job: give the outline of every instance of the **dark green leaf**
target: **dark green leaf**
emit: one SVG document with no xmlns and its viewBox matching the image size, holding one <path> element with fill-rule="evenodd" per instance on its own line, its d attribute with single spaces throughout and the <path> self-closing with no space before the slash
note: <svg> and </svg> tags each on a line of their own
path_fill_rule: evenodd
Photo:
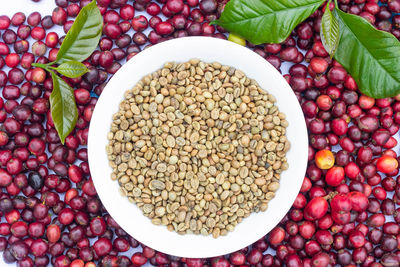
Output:
<svg viewBox="0 0 400 267">
<path fill-rule="evenodd" d="M 279 43 L 284 41 L 298 24 L 310 16 L 325 0 L 236 0 L 232 0 L 227 3 L 223 12 L 218 20 L 213 22 L 232 32 L 237 34 L 248 40 L 253 44 L 270 43 Z"/>
<path fill-rule="evenodd" d="M 73 60 L 81 62 L 87 58 L 95 49 L 99 41 L 102 31 L 103 20 L 95 1 L 95 0 L 82 9 L 76 18 L 74 23 L 68 32 L 58 52 L 56 62 L 59 64 Z"/>
<path fill-rule="evenodd" d="M 326 50 L 330 55 L 332 58 L 335 53 L 339 43 L 339 25 L 337 20 L 328 7 L 326 7 L 325 11 L 322 17 L 321 24 L 320 35 L 321 33 L 321 40 Z M 327 5 L 329 6 L 330 0 Z"/>
<path fill-rule="evenodd" d="M 77 61 L 70 61 L 63 63 L 54 69 L 61 74 L 67 77 L 72 78 L 76 78 L 81 76 L 87 72 L 89 72 L 88 71 L 87 67 L 83 64 Z"/>
<path fill-rule="evenodd" d="M 337 9 L 333 12 L 339 21 L 340 35 L 340 40 L 339 45 L 334 57 L 350 73 L 357 83 L 361 91 L 367 95 L 376 98 L 392 97 L 400 93 L 400 73 L 399 69 L 400 63 L 400 43 L 392 34 L 382 31 L 377 30 L 366 20 L 358 16 L 345 13 Z"/>
<path fill-rule="evenodd" d="M 74 128 L 78 117 L 78 113 L 75 101 L 74 92 L 72 88 L 62 79 L 52 72 L 51 73 L 53 84 L 53 90 L 50 96 L 51 113 L 54 124 L 59 136 L 63 144 L 65 139 Z"/>
</svg>

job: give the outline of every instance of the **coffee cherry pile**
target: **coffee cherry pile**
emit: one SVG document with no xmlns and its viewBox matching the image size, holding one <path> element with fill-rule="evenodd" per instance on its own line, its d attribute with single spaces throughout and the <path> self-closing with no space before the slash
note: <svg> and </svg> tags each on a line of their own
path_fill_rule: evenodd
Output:
<svg viewBox="0 0 400 267">
<path fill-rule="evenodd" d="M 131 237 L 110 217 L 98 198 L 91 179 L 87 158 L 87 142 L 89 122 L 98 97 L 109 79 L 125 62 L 147 47 L 174 38 L 199 35 L 227 39 L 227 34 L 221 27 L 210 25 L 210 21 L 219 17 L 227 0 L 97 0 L 104 19 L 103 35 L 95 52 L 84 62 L 90 71 L 82 77 L 73 79 L 64 78 L 74 89 L 79 115 L 76 127 L 62 146 L 55 129 L 49 110 L 49 99 L 52 89 L 52 80 L 46 72 L 31 67 L 32 62 L 45 63 L 55 60 L 60 44 L 65 37 L 56 33 L 57 26 L 67 33 L 79 11 L 91 0 L 54 0 L 57 6 L 49 15 L 17 13 L 10 17 L 0 14 L 0 216 L 0 248 L 5 262 L 28 266 L 139 266 L 149 263 L 158 266 L 210 266 L 217 267 L 240 266 L 301 266 L 324 267 L 339 265 L 369 267 L 400 266 L 400 184 L 396 136 L 400 126 L 400 98 L 373 99 L 360 93 L 354 79 L 334 60 L 330 59 L 321 42 L 319 31 L 323 11 L 319 9 L 295 29 L 289 38 L 280 44 L 246 45 L 280 70 L 290 69 L 284 75 L 301 104 L 309 131 L 309 161 L 302 187 L 291 210 L 269 234 L 250 246 L 231 254 L 210 259 L 187 259 L 166 255 L 141 244 Z M 400 39 L 400 0 L 338 0 L 339 7 L 346 12 L 361 16 L 381 30 L 388 31 Z"/>
</svg>

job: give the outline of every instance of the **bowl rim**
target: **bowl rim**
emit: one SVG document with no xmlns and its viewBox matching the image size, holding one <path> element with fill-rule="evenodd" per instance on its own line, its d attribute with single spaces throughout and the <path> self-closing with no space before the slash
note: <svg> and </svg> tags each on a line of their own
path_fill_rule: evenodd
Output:
<svg viewBox="0 0 400 267">
<path fill-rule="evenodd" d="M 154 249 L 175 256 L 193 258 L 207 258 L 227 254 L 238 250 L 255 242 L 260 238 L 264 236 L 278 224 L 291 207 L 301 187 L 303 179 L 295 182 L 292 194 L 284 198 L 288 201 L 284 203 L 279 203 L 279 218 L 272 218 L 274 221 L 274 227 L 264 227 L 264 231 L 254 230 L 260 233 L 256 237 L 249 235 L 243 235 L 242 239 L 247 240 L 239 245 L 230 244 L 232 238 L 226 238 L 234 234 L 232 232 L 215 240 L 231 240 L 223 245 L 220 241 L 218 246 L 214 246 L 210 242 L 210 249 L 202 247 L 199 251 L 193 252 L 182 246 L 182 251 L 178 250 L 172 245 L 168 245 L 168 240 L 154 240 L 151 242 L 144 234 L 139 231 L 132 232 L 129 225 L 117 215 L 121 214 L 114 209 L 115 205 L 111 205 L 110 197 L 105 197 L 109 192 L 108 188 L 103 188 L 100 176 L 105 176 L 97 169 L 96 158 L 98 155 L 94 152 L 100 148 L 94 140 L 98 139 L 97 125 L 104 124 L 105 119 L 101 115 L 100 107 L 107 108 L 107 95 L 111 95 L 111 90 L 119 84 L 118 80 L 122 78 L 124 73 L 128 72 L 137 62 L 144 61 L 154 53 L 168 49 L 193 45 L 205 44 L 212 48 L 223 46 L 224 51 L 228 53 L 232 50 L 245 54 L 242 58 L 257 61 L 257 64 L 262 64 L 266 71 L 273 73 L 283 90 L 289 93 L 285 98 L 290 99 L 291 108 L 301 115 L 297 119 L 296 124 L 301 125 L 300 129 L 296 129 L 296 136 L 301 139 L 302 145 L 301 157 L 295 159 L 300 163 L 296 172 L 300 178 L 304 176 L 307 164 L 308 146 L 308 136 L 305 122 L 300 106 L 294 93 L 283 77 L 270 63 L 253 51 L 247 48 L 232 42 L 216 38 L 204 37 L 184 37 L 166 41 L 145 49 L 121 67 L 108 82 L 97 102 L 96 106 L 93 112 L 92 119 L 89 129 L 88 142 L 88 160 L 93 182 L 99 197 L 108 212 L 121 227 L 141 243 Z M 170 60 L 160 60 L 158 68 Z M 251 78 L 247 70 L 237 67 L 245 73 L 247 77 Z M 139 81 L 144 76 L 150 73 L 147 72 L 140 75 Z M 192 235 L 190 239 L 197 240 L 198 236 Z M 280 99 L 277 97 L 277 103 L 278 107 Z M 111 180 L 108 174 L 105 179 Z M 250 217 L 260 213 L 252 213 Z M 129 86 L 122 91 L 129 90 Z M 172 233 L 164 229 L 163 229 L 166 233 Z M 179 235 L 174 232 L 178 237 L 184 237 Z M 289 121 L 289 127 L 293 122 Z M 226 63 L 215 60 L 222 64 Z M 120 101 L 124 98 L 122 94 Z M 289 162 L 290 166 L 295 164 Z M 277 197 L 275 195 L 271 202 Z M 111 167 L 107 166 L 110 170 L 111 174 Z M 112 182 L 117 184 L 117 180 Z M 245 222 L 241 222 L 237 227 Z M 276 192 L 282 191 L 282 188 Z M 150 222 L 149 218 L 145 217 Z"/>
</svg>

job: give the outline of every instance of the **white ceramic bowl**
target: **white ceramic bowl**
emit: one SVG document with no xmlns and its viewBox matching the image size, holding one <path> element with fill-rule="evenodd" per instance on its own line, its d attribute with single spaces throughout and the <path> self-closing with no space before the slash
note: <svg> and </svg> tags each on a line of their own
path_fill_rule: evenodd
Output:
<svg viewBox="0 0 400 267">
<path fill-rule="evenodd" d="M 230 253 L 249 245 L 265 235 L 277 225 L 290 208 L 298 193 L 303 180 L 307 164 L 308 142 L 306 126 L 301 108 L 292 90 L 279 72 L 263 58 L 249 49 L 231 42 L 219 39 L 206 37 L 187 37 L 164 42 L 151 47 L 141 52 L 125 64 L 110 80 L 101 95 L 96 105 L 90 125 L 88 145 L 89 162 L 92 178 L 100 199 L 109 213 L 124 230 L 140 242 L 159 251 L 176 256 L 197 258 L 198 257 L 211 257 Z M 266 212 L 253 213 L 226 236 L 215 239 L 211 236 L 189 235 L 179 235 L 174 232 L 169 232 L 166 227 L 153 225 L 134 204 L 130 203 L 127 198 L 120 195 L 118 182 L 111 180 L 110 175 L 112 170 L 109 166 L 105 148 L 108 142 L 106 137 L 112 121 L 112 115 L 118 111 L 118 106 L 123 97 L 125 91 L 132 88 L 142 77 L 153 72 L 162 67 L 164 63 L 172 61 L 181 62 L 187 61 L 192 58 L 197 58 L 207 62 L 217 62 L 234 67 L 243 71 L 248 77 L 256 80 L 262 88 L 274 95 L 277 99 L 277 107 L 286 114 L 289 125 L 287 129 L 287 136 L 291 143 L 291 148 L 287 155 L 289 169 L 282 173 L 280 187 Z"/>
</svg>

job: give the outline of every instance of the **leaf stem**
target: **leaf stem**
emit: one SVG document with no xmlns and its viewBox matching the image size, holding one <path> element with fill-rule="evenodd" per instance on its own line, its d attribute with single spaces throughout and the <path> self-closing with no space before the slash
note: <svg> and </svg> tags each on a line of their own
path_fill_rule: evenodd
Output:
<svg viewBox="0 0 400 267">
<path fill-rule="evenodd" d="M 335 7 L 338 8 L 338 4 L 337 0 L 334 0 L 335 4 Z"/>
<path fill-rule="evenodd" d="M 39 67 L 46 70 L 49 70 L 48 67 L 49 69 L 49 65 L 50 63 L 47 64 L 35 63 L 30 64 L 35 67 Z"/>
</svg>

